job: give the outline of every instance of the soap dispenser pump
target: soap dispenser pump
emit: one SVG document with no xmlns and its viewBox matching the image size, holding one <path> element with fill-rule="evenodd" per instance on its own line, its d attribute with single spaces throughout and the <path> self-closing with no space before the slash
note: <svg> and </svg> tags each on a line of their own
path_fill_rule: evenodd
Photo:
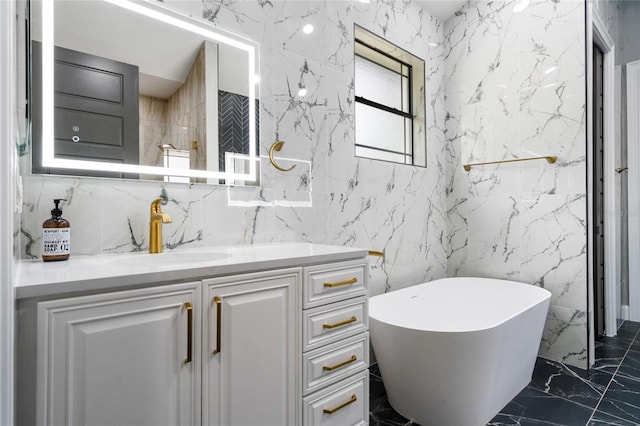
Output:
<svg viewBox="0 0 640 426">
<path fill-rule="evenodd" d="M 51 218 L 45 221 L 42 226 L 43 242 L 42 260 L 46 262 L 67 260 L 70 255 L 70 223 L 65 219 L 61 217 L 62 211 L 59 207 L 59 203 L 66 199 L 54 199 L 55 208 L 51 210 Z"/>
</svg>

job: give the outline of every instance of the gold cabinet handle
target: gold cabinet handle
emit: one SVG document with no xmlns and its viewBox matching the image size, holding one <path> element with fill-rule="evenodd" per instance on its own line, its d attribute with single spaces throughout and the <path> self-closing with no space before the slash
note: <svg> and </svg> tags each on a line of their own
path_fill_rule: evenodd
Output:
<svg viewBox="0 0 640 426">
<path fill-rule="evenodd" d="M 356 394 L 352 394 L 351 399 L 346 402 L 345 402 L 338 406 L 332 409 L 323 409 L 323 413 L 328 414 L 332 414 L 341 409 L 357 401 L 357 397 Z"/>
<path fill-rule="evenodd" d="M 358 279 L 354 277 L 354 278 L 347 280 L 335 282 L 329 283 L 331 282 L 325 282 L 324 285 L 325 288 L 330 288 L 357 283 Z"/>
<path fill-rule="evenodd" d="M 384 257 L 384 252 L 380 251 L 373 250 L 369 250 L 368 253 L 368 255 L 373 256 Z"/>
<path fill-rule="evenodd" d="M 222 301 L 220 297 L 216 296 L 215 295 L 214 300 L 216 304 L 216 316 L 217 320 L 216 329 L 216 348 L 212 352 L 213 355 L 217 354 L 221 352 L 221 330 L 222 308 Z"/>
<path fill-rule="evenodd" d="M 186 301 L 184 305 L 187 311 L 187 356 L 184 361 L 184 364 L 189 364 L 192 360 L 192 351 L 193 325 L 193 310 L 192 305 Z"/>
<path fill-rule="evenodd" d="M 332 366 L 323 366 L 323 371 L 332 371 L 356 361 L 357 359 L 356 355 L 353 355 L 347 360 L 339 363 Z"/>
<path fill-rule="evenodd" d="M 326 329 L 331 329 L 345 325 L 357 321 L 357 320 L 356 316 L 352 316 L 350 319 L 342 321 L 337 323 L 331 324 L 323 324 L 323 328 Z"/>
</svg>

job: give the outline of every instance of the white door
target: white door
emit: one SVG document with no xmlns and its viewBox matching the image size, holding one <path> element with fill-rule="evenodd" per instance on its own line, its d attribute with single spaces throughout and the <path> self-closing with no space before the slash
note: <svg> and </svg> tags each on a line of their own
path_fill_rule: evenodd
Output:
<svg viewBox="0 0 640 426">
<path fill-rule="evenodd" d="M 43 302 L 38 305 L 38 348 L 37 421 L 39 425 L 143 426 L 178 425 L 196 425 L 200 423 L 200 297 L 201 283 L 181 284 Z"/>
<path fill-rule="evenodd" d="M 203 349 L 203 424 L 231 426 L 246 425 L 256 426 L 269 425 L 280 426 L 297 424 L 296 416 L 299 411 L 296 387 L 299 375 L 300 298 L 299 294 L 301 270 L 290 270 L 258 274 L 251 274 L 204 282 L 208 311 Z"/>
</svg>

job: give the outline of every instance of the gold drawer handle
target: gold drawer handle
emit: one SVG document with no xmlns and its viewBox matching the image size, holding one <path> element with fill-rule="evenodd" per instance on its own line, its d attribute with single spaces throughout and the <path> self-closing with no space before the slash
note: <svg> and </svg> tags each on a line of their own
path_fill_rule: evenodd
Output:
<svg viewBox="0 0 640 426">
<path fill-rule="evenodd" d="M 350 319 L 336 323 L 332 324 L 323 324 L 323 328 L 326 329 L 332 329 L 338 327 L 357 321 L 357 320 L 356 316 L 352 316 Z"/>
<path fill-rule="evenodd" d="M 217 321 L 216 332 L 216 348 L 212 352 L 213 355 L 217 354 L 221 352 L 221 331 L 222 309 L 222 300 L 219 296 L 215 296 L 214 299 L 216 306 L 216 317 Z"/>
<path fill-rule="evenodd" d="M 332 366 L 323 366 L 323 371 L 332 371 L 356 361 L 357 359 L 356 355 L 352 355 L 349 359 L 340 363 L 336 364 Z"/>
<path fill-rule="evenodd" d="M 184 306 L 187 311 L 187 355 L 183 362 L 185 364 L 189 364 L 192 360 L 192 351 L 193 343 L 192 345 L 193 331 L 193 310 L 192 306 L 189 302 L 185 302 Z"/>
<path fill-rule="evenodd" d="M 328 414 L 332 414 L 341 409 L 357 401 L 357 397 L 356 394 L 352 394 L 351 399 L 346 402 L 332 409 L 323 409 L 323 413 Z"/>
<path fill-rule="evenodd" d="M 357 283 L 358 279 L 354 277 L 354 278 L 348 280 L 340 281 L 332 283 L 326 282 L 324 283 L 324 287 L 329 288 L 335 287 L 352 284 Z"/>
</svg>

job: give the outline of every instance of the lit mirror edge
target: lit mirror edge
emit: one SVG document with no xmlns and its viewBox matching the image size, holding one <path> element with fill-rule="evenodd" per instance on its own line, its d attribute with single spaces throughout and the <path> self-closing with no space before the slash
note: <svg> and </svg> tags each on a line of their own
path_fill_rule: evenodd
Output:
<svg viewBox="0 0 640 426">
<path fill-rule="evenodd" d="M 120 7 L 195 33 L 209 39 L 231 45 L 247 52 L 248 57 L 249 95 L 249 140 L 254 142 L 249 144 L 249 154 L 247 158 L 249 165 L 249 173 L 235 173 L 189 169 L 175 169 L 163 167 L 64 159 L 55 158 L 54 150 L 54 1 L 44 0 L 40 1 L 42 13 L 42 68 L 42 167 L 73 169 L 168 176 L 175 176 L 242 181 L 257 181 L 257 163 L 255 117 L 255 89 L 257 72 L 256 65 L 256 47 L 253 41 L 245 40 L 222 29 L 216 28 L 219 33 L 206 28 L 209 24 L 179 13 L 146 0 L 135 3 L 129 0 L 102 0 Z"/>
</svg>

